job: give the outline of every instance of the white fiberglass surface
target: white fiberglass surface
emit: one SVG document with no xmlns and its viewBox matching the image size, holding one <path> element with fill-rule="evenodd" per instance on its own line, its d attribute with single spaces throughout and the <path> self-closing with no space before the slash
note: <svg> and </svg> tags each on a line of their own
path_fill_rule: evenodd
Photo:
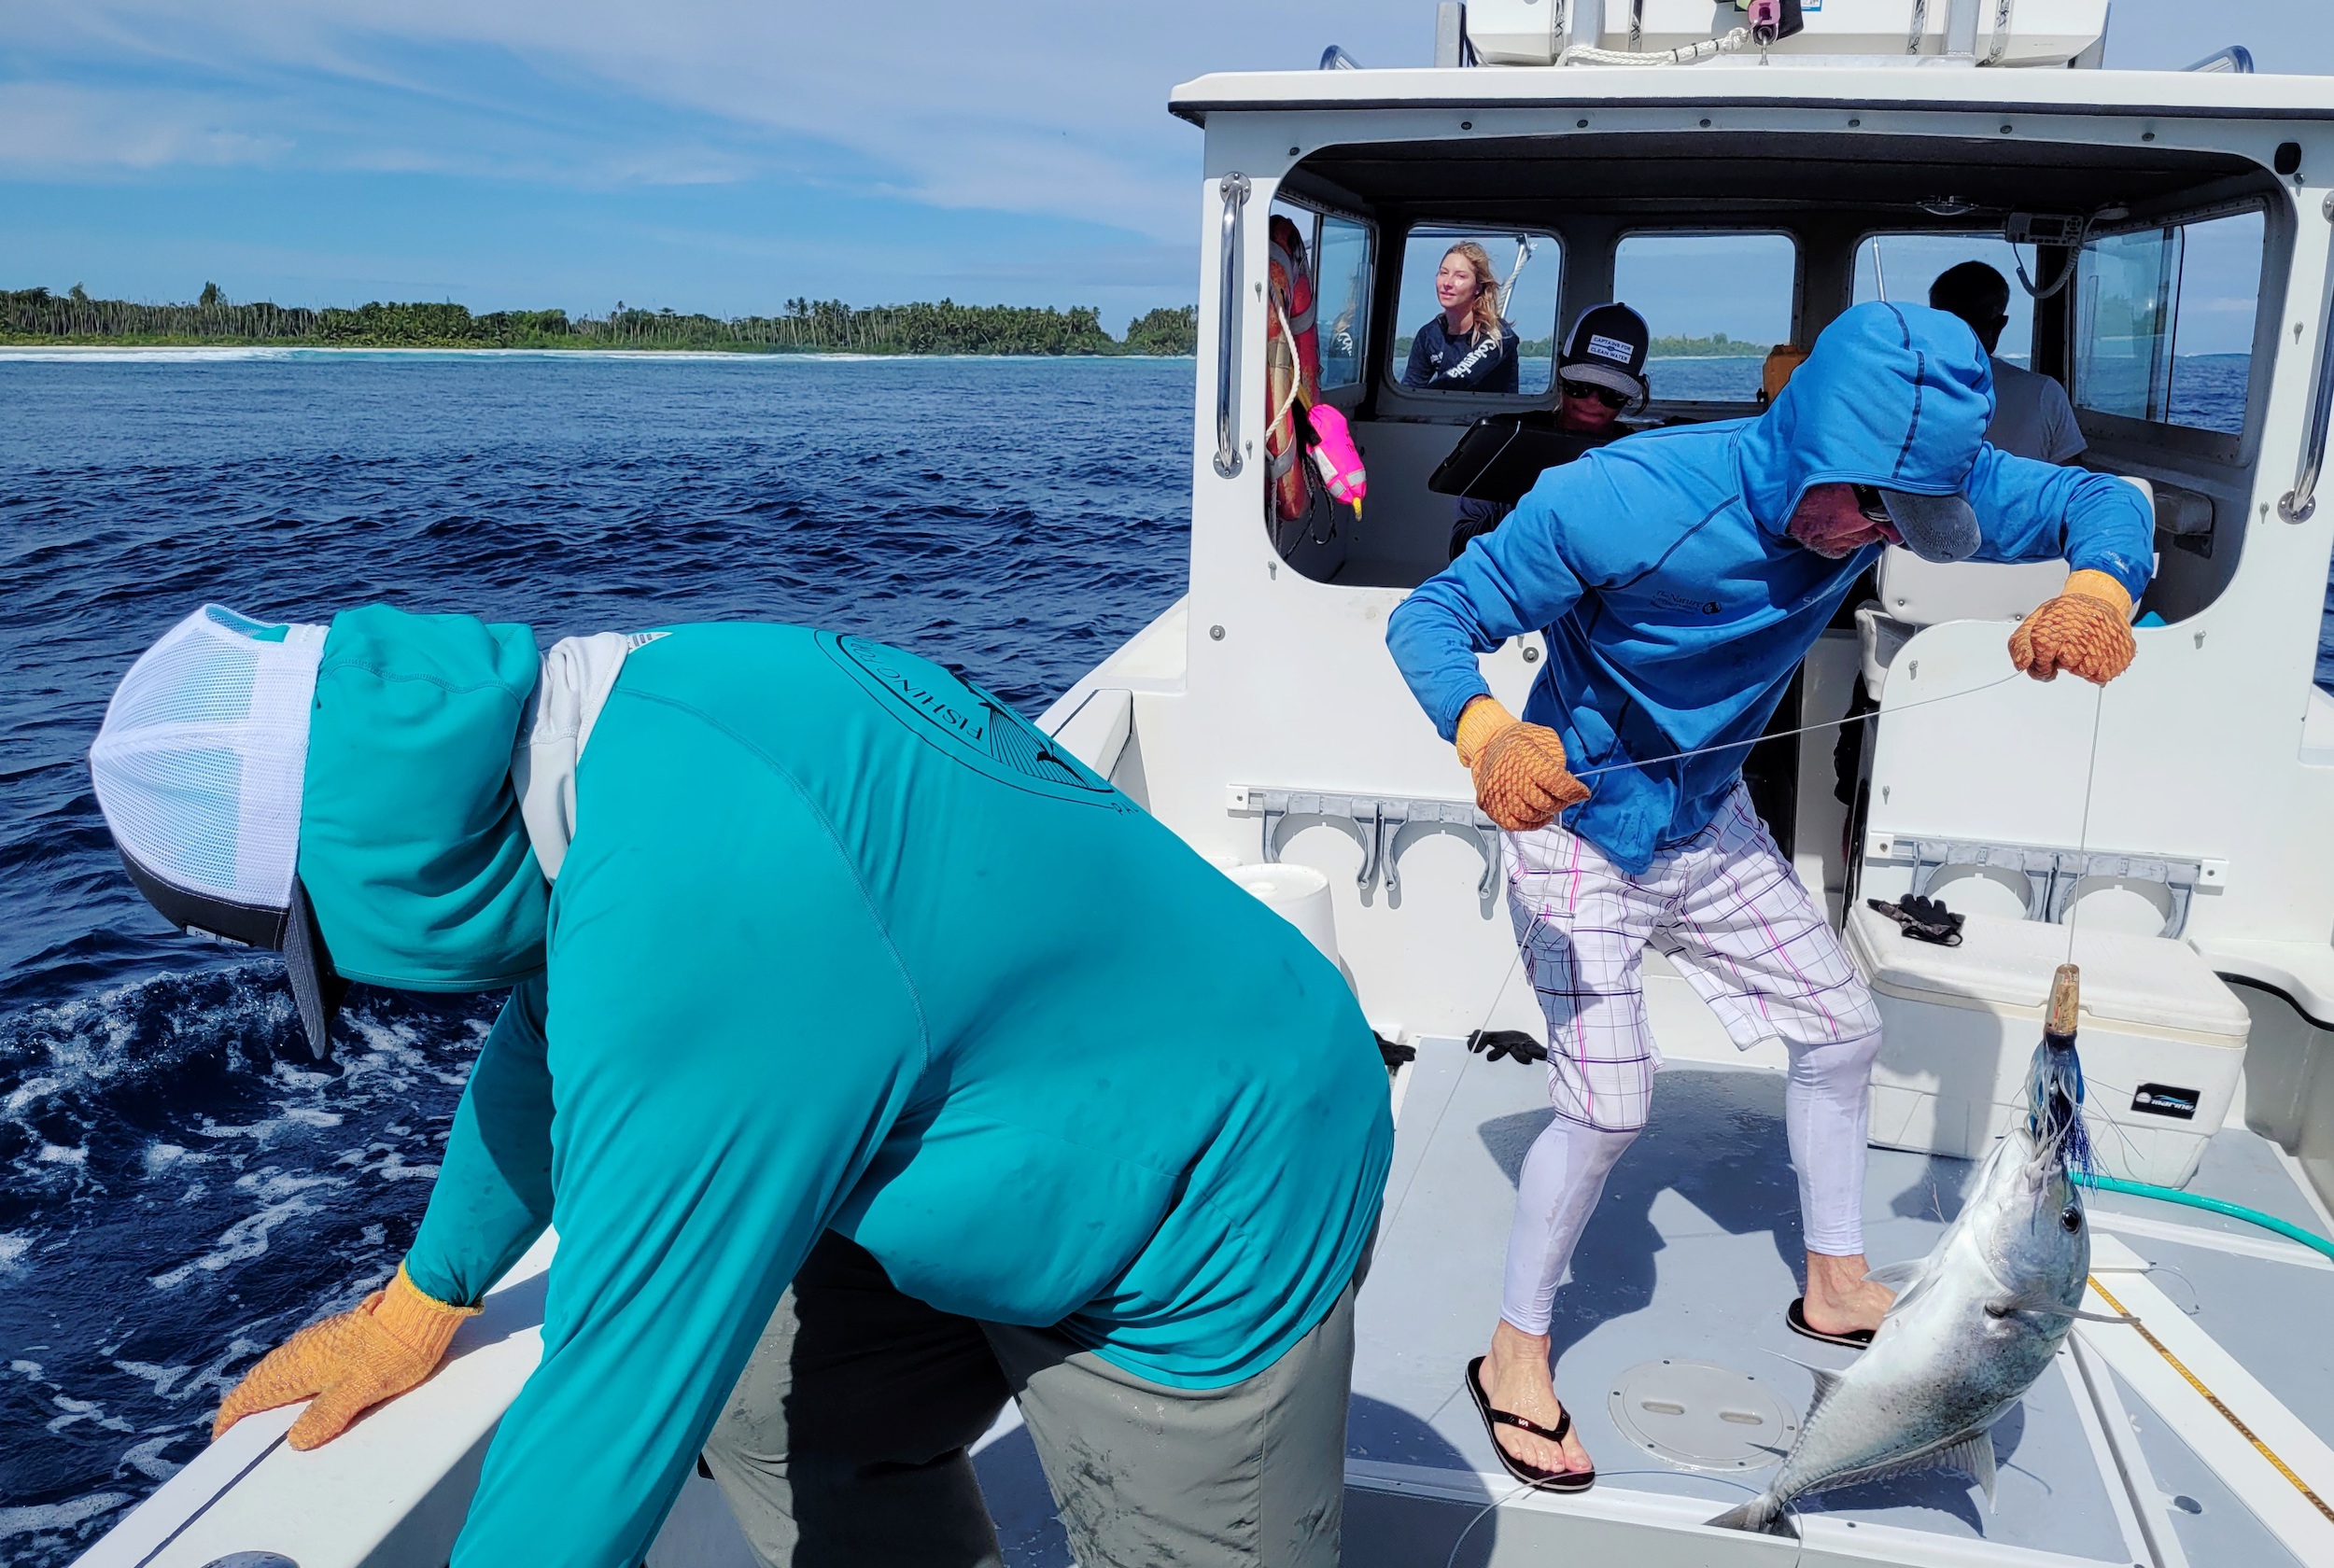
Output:
<svg viewBox="0 0 2334 1568">
<path fill-rule="evenodd" d="M 1557 1385 L 1600 1469 L 1599 1487 L 1708 1499 L 1711 1515 L 1746 1498 L 1769 1471 L 1723 1479 L 1674 1467 L 1624 1441 L 1606 1412 L 1617 1376 L 1650 1360 L 1693 1358 L 1732 1367 L 1766 1382 L 1793 1412 L 1805 1411 L 1811 1379 L 1791 1361 L 1843 1367 L 1853 1355 L 1793 1336 L 1782 1325 L 1801 1251 L 1796 1193 L 1783 1134 L 1779 1073 L 1680 1066 L 1661 1074 L 1652 1125 L 1614 1170 L 1556 1306 Z M 1453 1043 L 1427 1041 L 1406 1099 L 1378 1248 L 1359 1308 L 1351 1457 L 1450 1472 L 1492 1501 L 1500 1467 L 1460 1381 L 1466 1362 L 1483 1351 L 1497 1312 L 1503 1252 L 1521 1158 L 1548 1116 L 1540 1071 L 1468 1056 Z M 1994 1510 L 1963 1477 L 1937 1471 L 1849 1488 L 1806 1500 L 1805 1512 L 2112 1562 L 2134 1561 L 2069 1379 L 2053 1370 L 1994 1429 L 2001 1474 Z M 2191 1288 L 2204 1324 L 2320 1431 L 2334 1414 L 2334 1381 L 2324 1349 L 2305 1347 L 2298 1368 L 2276 1325 L 2334 1309 L 2334 1273 L 2148 1237 L 2122 1238 L 2152 1260 L 2163 1253 L 2168 1293 Z M 1926 1253 L 1974 1169 L 1968 1162 L 1874 1150 L 1866 1193 L 1868 1247 L 1875 1265 Z M 2306 1220 L 2309 1209 L 2260 1139 L 2230 1132 L 2217 1141 L 2197 1186 Z M 2214 1548 L 2253 1540 L 2217 1491 L 2203 1514 L 2183 1514 L 2177 1526 L 2196 1561 L 2235 1561 Z M 2209 1224 L 2213 1217 L 2130 1198 L 2100 1198 L 2099 1209 Z"/>
</svg>

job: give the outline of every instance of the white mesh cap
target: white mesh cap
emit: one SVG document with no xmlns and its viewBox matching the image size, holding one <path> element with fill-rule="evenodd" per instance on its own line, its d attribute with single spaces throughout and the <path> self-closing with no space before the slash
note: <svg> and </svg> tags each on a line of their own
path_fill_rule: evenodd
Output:
<svg viewBox="0 0 2334 1568">
<path fill-rule="evenodd" d="M 134 664 L 116 691 L 89 757 L 96 796 L 117 844 L 134 868 L 197 897 L 254 909 L 286 911 L 292 900 L 311 708 L 327 627 L 260 623 L 217 605 L 206 605 L 173 628 Z"/>
</svg>

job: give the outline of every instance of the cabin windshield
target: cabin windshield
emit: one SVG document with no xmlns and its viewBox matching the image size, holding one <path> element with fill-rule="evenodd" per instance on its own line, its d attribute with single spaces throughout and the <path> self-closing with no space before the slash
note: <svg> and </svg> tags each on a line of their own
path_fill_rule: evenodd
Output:
<svg viewBox="0 0 2334 1568">
<path fill-rule="evenodd" d="M 1320 499 L 1318 519 L 1273 527 L 1275 550 L 1301 575 L 1340 585 L 1413 587 L 1448 564 L 1459 504 L 1446 460 L 1482 420 L 1491 434 L 1555 430 L 1558 399 L 1552 373 L 1566 327 L 1590 306 L 1618 299 L 1642 314 L 1652 340 L 1647 402 L 1621 414 L 1631 430 L 1757 413 L 1769 351 L 1807 344 L 1849 304 L 1877 297 L 1924 302 L 1937 274 L 1964 260 L 1988 263 L 2006 280 L 2010 301 L 1996 353 L 2004 363 L 2048 377 L 2067 397 L 2083 466 L 2148 480 L 2155 491 L 2161 569 L 2143 609 L 2176 622 L 2208 605 L 2234 575 L 2267 385 L 2276 357 L 2291 222 L 2270 169 L 2231 153 L 2087 143 L 2003 145 L 1974 136 L 1799 133 L 1711 143 L 1708 133 L 1652 133 L 1329 146 L 1304 159 L 1281 182 L 1280 202 L 1308 214 L 1322 267 L 1323 399 L 1345 412 L 1369 469 L 1369 500 L 1359 520 Z M 1517 379 L 1510 385 L 1422 385 L 1411 371 L 1421 327 L 1442 319 L 1434 276 L 1455 244 L 1477 243 L 1504 285 L 1526 239 L 1532 250 L 1501 313 L 1515 336 Z"/>
</svg>

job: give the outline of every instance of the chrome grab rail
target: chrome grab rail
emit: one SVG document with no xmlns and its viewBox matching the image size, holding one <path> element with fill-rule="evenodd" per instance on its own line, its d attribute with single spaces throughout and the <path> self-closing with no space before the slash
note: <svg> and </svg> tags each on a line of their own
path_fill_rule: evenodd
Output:
<svg viewBox="0 0 2334 1568">
<path fill-rule="evenodd" d="M 2322 311 L 2320 356 L 2311 413 L 2295 485 L 2280 499 L 2277 510 L 2281 519 L 2292 525 L 2308 521 L 2315 510 L 2314 492 L 2325 457 L 2330 423 L 2334 423 L 2334 327 L 2327 318 L 2334 315 L 2334 278 L 2329 278 L 2327 307 Z M 2329 192 L 2321 205 L 2327 221 L 2334 222 L 2334 192 Z"/>
<path fill-rule="evenodd" d="M 2254 74 L 2256 69 L 2253 55 L 2247 48 L 2238 45 L 2225 48 L 2184 68 L 2185 73 L 2221 74 Z"/>
<path fill-rule="evenodd" d="M 1233 403 L 1236 370 L 1241 215 L 1251 189 L 1246 175 L 1236 172 L 1223 175 L 1219 188 L 1223 204 L 1216 423 L 1218 444 L 1213 465 L 1219 477 L 1235 477 L 1244 465 L 1236 441 Z"/>
</svg>

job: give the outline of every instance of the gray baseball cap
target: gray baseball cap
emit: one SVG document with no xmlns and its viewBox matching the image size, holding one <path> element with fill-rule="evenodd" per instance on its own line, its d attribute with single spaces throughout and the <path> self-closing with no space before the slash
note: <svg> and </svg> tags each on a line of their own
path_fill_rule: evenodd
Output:
<svg viewBox="0 0 2334 1568">
<path fill-rule="evenodd" d="M 1858 492 L 1876 491 L 1889 520 L 1907 548 L 1923 560 L 1942 564 L 1965 560 L 1975 553 L 1982 540 L 1981 530 L 1970 502 L 1960 493 L 1937 496 L 1879 486 L 1856 485 Z"/>
</svg>

